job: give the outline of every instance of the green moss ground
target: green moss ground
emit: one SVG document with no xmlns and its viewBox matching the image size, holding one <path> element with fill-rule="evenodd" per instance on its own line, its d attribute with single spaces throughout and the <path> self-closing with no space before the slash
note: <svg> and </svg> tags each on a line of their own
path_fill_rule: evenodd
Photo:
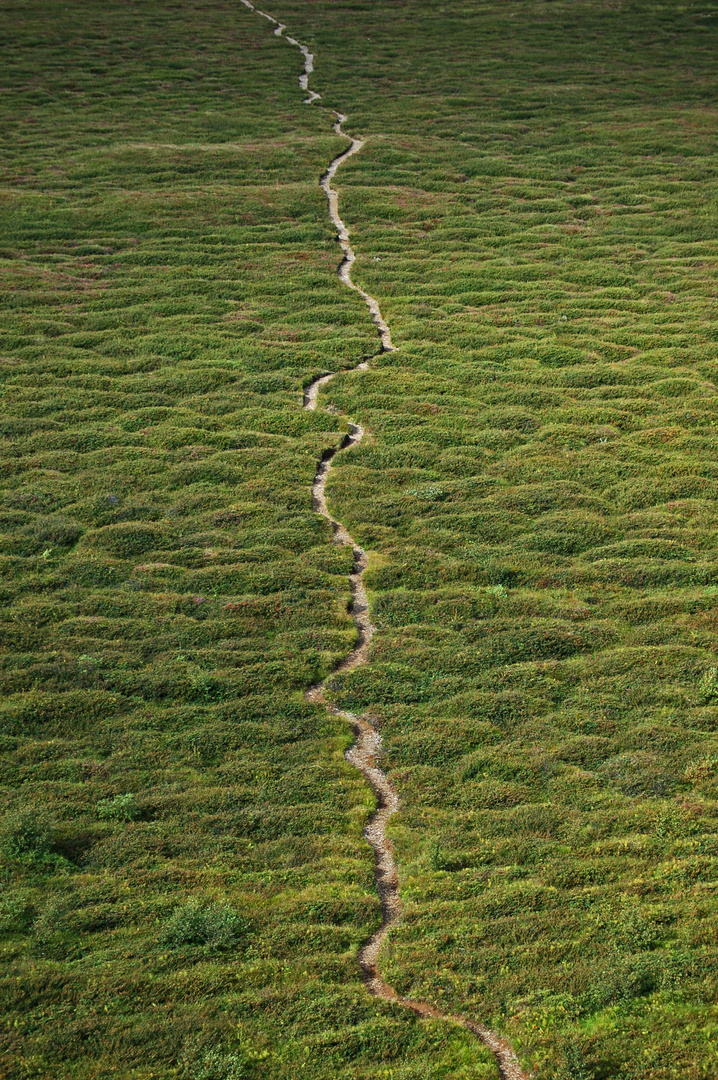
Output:
<svg viewBox="0 0 718 1080">
<path fill-rule="evenodd" d="M 338 459 L 328 487 L 332 508 L 373 556 L 367 579 L 379 632 L 370 666 L 336 681 L 337 700 L 375 715 L 404 808 L 392 828 L 402 873 L 406 917 L 386 948 L 383 970 L 399 989 L 493 1022 L 543 1079 L 708 1080 L 716 1074 L 718 727 L 715 419 L 718 414 L 715 173 L 716 15 L 709 9 L 640 3 L 376 4 L 306 0 L 270 8 L 318 53 L 314 85 L 368 143 L 337 177 L 358 257 L 354 277 L 379 299 L 400 351 L 332 384 L 325 398 L 368 427 L 363 446 Z M 353 957 L 380 917 L 361 828 L 372 799 L 342 757 L 347 731 L 304 702 L 302 688 L 328 671 L 354 638 L 347 612 L 346 559 L 312 511 L 308 492 L 318 453 L 345 430 L 329 413 L 303 414 L 300 389 L 315 373 L 349 367 L 376 347 L 366 308 L 335 280 L 337 252 L 316 178 L 339 147 L 324 112 L 300 106 L 298 55 L 240 4 L 73 3 L 62 7 L 38 1 L 4 5 L 2 322 L 2 780 L 7 807 L 2 844 L 3 1074 L 9 1078 L 497 1077 L 492 1060 L 468 1035 L 370 1000 L 361 987 Z"/>
</svg>

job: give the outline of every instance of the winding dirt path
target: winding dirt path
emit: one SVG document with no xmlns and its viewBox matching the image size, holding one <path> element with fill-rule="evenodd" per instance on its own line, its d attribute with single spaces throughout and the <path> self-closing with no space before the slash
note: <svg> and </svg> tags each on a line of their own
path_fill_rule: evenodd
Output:
<svg viewBox="0 0 718 1080">
<path fill-rule="evenodd" d="M 479 1038 L 494 1053 L 502 1080 L 528 1080 L 508 1042 L 484 1025 L 462 1016 L 443 1012 L 431 1004 L 402 997 L 378 972 L 379 954 L 390 929 L 402 917 L 398 870 L 392 845 L 385 834 L 389 820 L 400 807 L 398 793 L 377 763 L 381 750 L 381 738 L 367 718 L 337 708 L 326 698 L 326 682 L 308 688 L 306 699 L 348 722 L 356 740 L 345 756 L 367 779 L 377 798 L 377 807 L 364 830 L 364 836 L 374 853 L 376 883 L 382 909 L 382 924 L 359 951 L 358 961 L 368 990 L 374 996 L 403 1006 L 423 1017 L 445 1020 L 461 1025 Z M 334 533 L 334 542 L 352 549 L 355 564 L 349 577 L 352 602 L 351 613 L 358 633 L 357 644 L 335 669 L 333 674 L 350 671 L 366 663 L 375 629 L 371 621 L 363 577 L 368 565 L 367 554 L 350 535 L 344 525 L 332 517 L 327 506 L 325 488 L 335 455 L 360 443 L 365 432 L 361 426 L 348 420 L 349 431 L 339 446 L 323 451 L 312 487 L 312 508 L 330 522 Z M 320 180 L 343 254 L 338 270 L 339 279 L 362 297 L 377 329 L 381 344 L 375 356 L 394 350 L 389 328 L 383 317 L 377 300 L 353 283 L 350 269 L 357 258 L 350 244 L 348 230 L 339 213 L 338 193 L 330 184 L 340 166 L 363 147 L 364 141 L 347 135 L 341 128 L 346 116 L 335 111 L 334 132 L 350 140 L 350 146 L 333 160 Z M 299 49 L 304 59 L 304 72 L 299 78 L 299 87 L 308 94 L 305 105 L 320 99 L 320 95 L 309 88 L 309 77 L 314 69 L 314 57 L 307 47 L 285 33 L 286 26 L 247 0 L 240 0 L 244 5 L 274 25 L 274 33 Z M 308 412 L 317 409 L 319 390 L 340 373 L 330 373 L 317 378 L 305 388 L 303 406 Z M 369 370 L 369 362 L 365 360 L 352 370 Z"/>
</svg>

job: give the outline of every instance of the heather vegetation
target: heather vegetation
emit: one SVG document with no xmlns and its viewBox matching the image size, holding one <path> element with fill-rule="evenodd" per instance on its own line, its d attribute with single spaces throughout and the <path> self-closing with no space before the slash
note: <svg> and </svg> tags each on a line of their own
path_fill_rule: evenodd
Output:
<svg viewBox="0 0 718 1080">
<path fill-rule="evenodd" d="M 347 609 L 349 558 L 311 507 L 309 488 L 321 450 L 342 440 L 345 412 L 367 428 L 362 445 L 336 458 L 327 490 L 332 511 L 372 555 L 366 580 L 377 630 L 370 665 L 334 679 L 336 702 L 374 717 L 403 810 L 392 822 L 406 913 L 386 946 L 381 968 L 401 992 L 483 1020 L 509 1035 L 524 1064 L 545 1080 L 709 1080 L 718 1071 L 718 700 L 715 422 L 718 416 L 715 155 L 717 14 L 711 9 L 640 2 L 376 3 L 283 0 L 269 9 L 317 54 L 313 85 L 367 142 L 335 180 L 358 256 L 353 277 L 379 299 L 398 351 L 328 385 L 316 414 L 301 411 L 301 388 L 318 373 L 352 367 L 377 348 L 363 303 L 335 279 L 337 252 L 317 176 L 344 143 L 331 134 L 328 113 L 301 105 L 299 55 L 239 3 L 14 2 L 3 5 L 2 216 L 2 634 L 0 736 L 5 815 L 0 827 L 3 1076 L 225 1080 L 238 1077 L 497 1078 L 494 1060 L 468 1033 L 369 998 L 360 982 L 355 952 L 380 920 L 370 856 L 360 834 L 373 798 L 342 756 L 351 738 L 340 721 L 304 701 L 303 688 L 330 672 L 356 638 Z"/>
</svg>

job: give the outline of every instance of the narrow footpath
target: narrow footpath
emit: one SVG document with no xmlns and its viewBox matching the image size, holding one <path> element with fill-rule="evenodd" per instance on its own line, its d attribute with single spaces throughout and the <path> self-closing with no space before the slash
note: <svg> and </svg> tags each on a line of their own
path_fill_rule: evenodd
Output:
<svg viewBox="0 0 718 1080">
<path fill-rule="evenodd" d="M 359 951 L 358 960 L 367 989 L 374 996 L 400 1005 L 423 1017 L 446 1020 L 460 1025 L 478 1037 L 494 1053 L 502 1080 L 528 1080 L 508 1042 L 485 1026 L 463 1016 L 445 1013 L 431 1004 L 404 998 L 381 978 L 378 969 L 379 954 L 390 929 L 402 917 L 398 870 L 392 846 L 386 835 L 387 824 L 400 805 L 397 792 L 377 763 L 381 747 L 380 736 L 366 717 L 338 709 L 326 697 L 326 682 L 308 688 L 306 700 L 325 707 L 329 713 L 347 721 L 356 739 L 345 758 L 366 777 L 377 798 L 377 807 L 365 827 L 364 836 L 374 853 L 376 883 L 382 909 L 382 924 Z M 355 564 L 349 578 L 352 602 L 351 612 L 358 634 L 357 644 L 337 667 L 334 673 L 350 671 L 366 663 L 375 628 L 372 624 L 363 579 L 368 562 L 366 553 L 349 534 L 343 524 L 332 517 L 326 503 L 325 488 L 335 455 L 360 443 L 364 434 L 363 427 L 348 420 L 349 432 L 338 447 L 325 450 L 318 465 L 312 488 L 312 508 L 330 522 L 334 533 L 334 542 L 352 549 Z M 330 185 L 340 166 L 363 147 L 364 142 L 348 135 L 341 128 L 347 117 L 335 112 L 334 132 L 350 140 L 349 147 L 332 160 L 320 181 L 343 254 L 338 270 L 339 280 L 359 294 L 368 308 L 379 335 L 380 345 L 375 356 L 394 350 L 389 329 L 376 300 L 351 280 L 351 269 L 356 257 L 349 241 L 349 233 L 339 214 L 338 192 Z M 307 47 L 285 33 L 286 27 L 271 15 L 257 8 L 248 0 L 241 0 L 245 6 L 275 26 L 274 32 L 300 51 L 304 60 L 304 72 L 299 78 L 300 89 L 307 93 L 304 103 L 310 105 L 322 97 L 309 88 L 309 77 L 314 69 L 314 57 Z M 305 389 L 303 407 L 309 411 L 316 411 L 320 389 L 340 373 L 319 376 Z M 350 370 L 368 370 L 371 362 L 367 360 Z"/>
</svg>

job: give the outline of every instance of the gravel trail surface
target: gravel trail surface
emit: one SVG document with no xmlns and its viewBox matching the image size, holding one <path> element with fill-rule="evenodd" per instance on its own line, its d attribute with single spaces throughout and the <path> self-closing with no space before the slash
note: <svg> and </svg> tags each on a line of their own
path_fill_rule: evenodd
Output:
<svg viewBox="0 0 718 1080">
<path fill-rule="evenodd" d="M 386 834 L 389 819 L 401 807 L 398 793 L 377 763 L 381 750 L 381 738 L 367 717 L 340 710 L 327 699 L 325 682 L 308 688 L 307 701 L 323 705 L 329 713 L 346 721 L 354 731 L 355 741 L 346 754 L 346 759 L 364 775 L 376 795 L 377 805 L 364 830 L 364 835 L 374 854 L 376 883 L 382 907 L 382 923 L 360 950 L 358 959 L 368 991 L 374 996 L 404 1006 L 420 1016 L 457 1023 L 476 1035 L 494 1054 L 503 1080 L 528 1080 L 508 1042 L 487 1027 L 467 1017 L 446 1013 L 429 1003 L 404 998 L 380 976 L 378 969 L 379 954 L 390 929 L 402 917 L 398 870 L 392 846 Z M 375 628 L 372 624 L 363 579 L 369 557 L 350 535 L 344 525 L 331 516 L 326 501 L 325 488 L 335 455 L 361 443 L 365 429 L 347 419 L 349 431 L 339 446 L 323 451 L 312 487 L 312 508 L 330 522 L 334 533 L 334 542 L 352 549 L 355 564 L 349 577 L 352 601 L 351 613 L 358 632 L 357 644 L 339 664 L 334 673 L 353 670 L 367 662 Z M 375 356 L 394 350 L 389 328 L 382 315 L 378 301 L 351 280 L 351 268 L 356 258 L 350 243 L 349 232 L 339 213 L 338 192 L 330 185 L 336 173 L 345 161 L 362 149 L 364 142 L 348 135 L 341 128 L 347 117 L 335 112 L 334 132 L 351 140 L 349 147 L 332 160 L 319 182 L 328 200 L 329 212 L 343 255 L 337 271 L 341 281 L 360 295 L 368 308 L 379 335 L 380 345 Z M 248 0 L 241 0 L 244 5 L 275 25 L 274 33 L 299 49 L 304 59 L 304 72 L 299 78 L 300 89 L 307 93 L 304 104 L 312 104 L 322 96 L 309 88 L 309 77 L 314 69 L 314 56 L 306 46 L 284 33 L 287 28 L 271 15 L 258 9 Z M 317 409 L 320 389 L 340 373 L 321 375 L 305 388 L 303 405 L 308 412 Z M 369 370 L 369 359 L 350 370 Z"/>
</svg>

